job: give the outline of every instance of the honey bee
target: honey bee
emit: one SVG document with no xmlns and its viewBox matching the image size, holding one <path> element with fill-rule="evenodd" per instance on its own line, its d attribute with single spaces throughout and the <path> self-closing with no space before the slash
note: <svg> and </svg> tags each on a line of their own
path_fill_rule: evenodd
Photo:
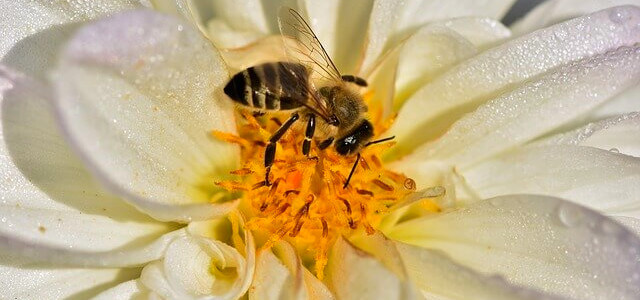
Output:
<svg viewBox="0 0 640 300">
<path fill-rule="evenodd" d="M 367 117 L 367 107 L 359 89 L 367 86 L 367 82 L 362 78 L 352 75 L 341 75 L 316 35 L 301 15 L 292 8 L 282 7 L 278 15 L 278 22 L 283 39 L 288 61 L 271 62 L 249 67 L 234 75 L 224 88 L 224 92 L 235 102 L 244 107 L 262 112 L 292 111 L 291 115 L 270 138 L 265 150 L 264 165 L 266 169 L 265 185 L 270 185 L 269 172 L 274 162 L 276 151 L 276 144 L 291 126 L 302 117 L 306 119 L 305 137 L 302 147 L 303 155 L 309 156 L 312 140 L 316 140 L 319 149 L 323 150 L 332 145 L 339 154 L 345 156 L 358 155 L 344 186 L 346 189 L 360 159 L 360 149 L 371 144 L 385 141 L 391 138 L 370 142 L 374 135 L 374 127 Z"/>
</svg>

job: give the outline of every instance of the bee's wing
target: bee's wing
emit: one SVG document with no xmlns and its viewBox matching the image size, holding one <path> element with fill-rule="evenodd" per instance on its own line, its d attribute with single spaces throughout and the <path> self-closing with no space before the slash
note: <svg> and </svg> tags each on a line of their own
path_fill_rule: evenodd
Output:
<svg viewBox="0 0 640 300">
<path fill-rule="evenodd" d="M 302 85 L 308 92 L 310 96 L 303 105 L 312 110 L 330 124 L 337 124 L 338 120 L 331 112 L 327 102 L 332 100 L 320 96 L 313 86 L 313 81 L 324 81 L 326 85 L 338 85 L 342 84 L 342 79 L 340 73 L 315 34 L 308 24 L 300 14 L 292 8 L 286 7 L 281 7 L 279 11 L 278 20 L 281 33 L 283 36 L 285 50 L 288 58 L 295 62 L 307 67 L 309 70 L 309 80 L 303 80 L 307 83 Z M 300 72 L 290 71 L 294 76 Z"/>
<path fill-rule="evenodd" d="M 278 65 L 282 67 L 282 72 L 280 76 L 281 81 L 286 82 L 294 87 L 305 91 L 302 97 L 295 97 L 296 101 L 309 109 L 330 124 L 334 124 L 338 120 L 331 112 L 327 102 L 324 97 L 320 97 L 318 93 L 313 86 L 313 84 L 309 79 L 309 75 L 312 71 L 307 65 L 296 63 L 281 63 Z"/>
<path fill-rule="evenodd" d="M 308 24 L 300 14 L 292 8 L 286 7 L 281 7 L 279 11 L 278 20 L 281 33 L 284 38 L 284 44 L 287 55 L 290 59 L 308 66 L 312 69 L 312 78 L 326 81 L 331 83 L 340 84 L 342 81 L 340 73 L 315 34 Z"/>
</svg>

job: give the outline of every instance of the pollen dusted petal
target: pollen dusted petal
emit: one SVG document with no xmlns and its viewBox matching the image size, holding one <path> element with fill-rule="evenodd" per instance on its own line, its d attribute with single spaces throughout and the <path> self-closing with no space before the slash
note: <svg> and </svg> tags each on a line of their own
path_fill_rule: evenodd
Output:
<svg viewBox="0 0 640 300">
<path fill-rule="evenodd" d="M 467 182 L 482 199 L 500 195 L 517 194 L 540 194 L 564 198 L 599 211 L 609 215 L 640 217 L 640 208 L 638 196 L 640 192 L 640 158 L 634 157 L 596 148 L 571 145 L 552 145 L 548 146 L 528 146 L 483 162 L 462 173 Z"/>
<path fill-rule="evenodd" d="M 423 143 L 441 136 L 454 122 L 486 101 L 515 88 L 519 88 L 526 81 L 555 68 L 583 58 L 640 42 L 640 29 L 637 25 L 640 20 L 640 7 L 624 6 L 603 11 L 555 25 L 513 40 L 484 52 L 458 65 L 419 90 L 405 103 L 389 133 L 395 135 L 398 143 L 387 159 L 396 158 L 411 151 Z M 605 78 L 600 78 L 604 88 L 611 88 L 611 83 Z M 621 12 L 626 18 L 611 18 L 612 12 Z M 620 80 L 616 75 L 608 80 Z M 624 78 L 624 72 L 617 74 Z M 617 94 L 622 89 L 615 89 Z M 539 125 L 545 123 L 538 120 Z"/>
<path fill-rule="evenodd" d="M 635 299 L 640 292 L 640 238 L 614 221 L 591 210 L 558 198 L 528 195 L 514 195 L 493 198 L 450 212 L 408 221 L 399 225 L 387 233 L 390 238 L 418 246 L 442 251 L 451 256 L 452 260 L 479 272 L 502 274 L 510 282 L 540 289 L 553 294 L 564 295 L 573 299 Z"/>
<path fill-rule="evenodd" d="M 39 83 L 2 68 L 0 77 L 11 81 L 13 88 L 5 93 L 1 104 L 2 122 L 0 138 L 3 142 L 0 148 L 0 163 L 3 179 L 0 186 L 3 202 L 0 208 L 2 219 L 0 226 L 0 251 L 10 255 L 20 254 L 38 261 L 69 266 L 135 266 L 160 257 L 173 234 L 164 235 L 175 229 L 174 225 L 158 222 L 145 215 L 121 200 L 104 192 L 64 141 L 53 119 L 50 96 L 51 90 Z"/>
<path fill-rule="evenodd" d="M 53 79 L 59 95 L 55 102 L 59 120 L 68 139 L 90 169 L 110 191 L 125 198 L 137 207 L 158 219 L 183 222 L 223 215 L 234 207 L 233 203 L 211 204 L 212 198 L 223 192 L 213 184 L 217 177 L 237 167 L 237 147 L 216 140 L 210 135 L 211 131 L 235 132 L 231 103 L 224 98 L 220 90 L 229 76 L 217 51 L 195 29 L 175 18 L 146 11 L 131 11 L 104 19 L 80 30 L 67 46 Z"/>
</svg>

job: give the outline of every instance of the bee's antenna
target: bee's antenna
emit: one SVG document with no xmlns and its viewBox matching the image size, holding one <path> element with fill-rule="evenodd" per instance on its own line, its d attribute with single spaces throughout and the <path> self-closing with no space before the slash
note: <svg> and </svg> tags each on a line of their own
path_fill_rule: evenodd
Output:
<svg viewBox="0 0 640 300">
<path fill-rule="evenodd" d="M 389 137 L 373 141 L 369 142 L 364 145 L 364 147 L 371 146 L 369 145 L 385 142 L 391 140 L 395 138 L 395 136 L 390 136 L 392 137 Z"/>
<path fill-rule="evenodd" d="M 361 157 L 360 153 L 357 153 L 357 156 L 353 166 L 345 183 L 343 186 L 343 189 L 346 189 L 353 175 Z"/>
</svg>

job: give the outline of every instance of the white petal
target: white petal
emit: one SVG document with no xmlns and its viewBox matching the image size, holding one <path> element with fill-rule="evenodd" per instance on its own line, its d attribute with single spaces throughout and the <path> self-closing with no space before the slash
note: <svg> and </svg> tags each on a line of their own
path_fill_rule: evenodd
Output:
<svg viewBox="0 0 640 300">
<path fill-rule="evenodd" d="M 520 35 L 570 19 L 610 7 L 625 5 L 633 5 L 640 6 L 640 1 L 636 0 L 548 0 L 537 6 L 524 17 L 512 25 L 512 29 L 515 35 Z"/>
<path fill-rule="evenodd" d="M 391 270 L 386 267 L 377 259 L 363 251 L 356 248 L 340 237 L 332 248 L 327 267 L 327 276 L 326 281 L 329 287 L 334 293 L 338 299 L 416 299 L 418 296 L 411 283 L 403 280 Z"/>
<path fill-rule="evenodd" d="M 222 242 L 201 236 L 190 235 L 174 241 L 168 248 L 162 261 L 147 265 L 143 270 L 140 281 L 148 288 L 162 297 L 173 299 L 236 299 L 245 294 L 249 288 L 254 275 L 255 265 L 255 245 L 251 233 L 245 230 L 243 234 L 244 240 L 235 245 L 243 249 L 237 249 Z M 244 226 L 238 221 L 232 226 Z M 231 218 L 236 218 L 235 213 Z"/>
<path fill-rule="evenodd" d="M 328 299 L 334 299 L 334 297 L 325 285 L 313 275 L 302 265 L 301 260 L 296 251 L 291 245 L 286 242 L 280 242 L 269 251 L 261 251 L 258 255 L 256 267 L 256 271 L 251 288 L 249 290 L 249 299 L 309 299 L 313 300 Z"/>
<path fill-rule="evenodd" d="M 494 198 L 473 204 L 466 208 L 434 216 L 417 219 L 401 224 L 389 233 L 390 237 L 408 243 L 444 251 L 455 261 L 481 272 L 502 274 L 511 282 L 537 288 L 547 292 L 575 299 L 636 299 L 640 292 L 640 238 L 612 220 L 580 206 L 557 198 L 542 196 L 515 195 Z"/>
<path fill-rule="evenodd" d="M 256 273 L 249 291 L 249 299 L 263 299 L 267 300 L 276 299 L 294 299 L 295 291 L 295 282 L 296 278 L 292 276 L 291 272 L 285 267 L 271 251 L 262 251 L 258 254 L 256 266 Z M 297 282 L 298 286 L 301 283 Z"/>
<path fill-rule="evenodd" d="M 640 80 L 640 44 L 633 47 L 625 47 L 574 63 L 547 74 L 493 100 L 485 104 L 472 113 L 468 114 L 453 125 L 446 134 L 436 141 L 419 148 L 401 163 L 417 170 L 416 160 L 421 161 L 426 159 L 447 161 L 462 170 L 480 161 L 524 143 L 551 131 L 585 114 L 589 111 Z"/>
<path fill-rule="evenodd" d="M 461 35 L 479 49 L 487 49 L 500 43 L 511 37 L 511 31 L 500 22 L 490 18 L 470 17 L 461 17 L 453 19 L 439 22 L 434 22 L 433 24 L 441 25 L 451 29 Z"/>
<path fill-rule="evenodd" d="M 0 251 L 28 256 L 40 261 L 71 265 L 102 266 L 119 266 L 136 265 L 158 258 L 173 234 L 161 237 L 176 226 L 160 223 L 137 211 L 133 207 L 106 193 L 95 183 L 87 170 L 64 142 L 53 119 L 49 100 L 50 90 L 36 82 L 23 78 L 4 69 L 0 71 L 0 77 L 11 81 L 13 87 L 4 96 L 2 102 L 2 124 L 0 135 L 0 167 L 3 178 L 0 187 L 3 201 L 0 207 L 1 220 L 0 225 Z"/>
<path fill-rule="evenodd" d="M 129 0 L 102 1 L 98 2 L 77 0 L 66 1 L 62 2 L 37 0 L 38 1 L 20 0 L 5 2 L 0 9 L 3 16 L 0 20 L 0 34 L 3 38 L 0 41 L 0 58 L 6 63 L 3 58 L 15 44 L 29 36 L 38 36 L 46 39 L 40 41 L 41 45 L 45 44 L 49 41 L 47 37 L 43 35 L 38 35 L 39 32 L 57 25 L 80 22 L 96 18 L 114 13 L 114 12 L 141 7 L 139 1 Z M 40 60 L 51 57 L 45 51 L 40 54 L 47 54 L 44 57 L 35 55 L 29 57 L 33 60 Z M 32 43 L 36 40 L 32 40 L 25 43 Z"/>
<path fill-rule="evenodd" d="M 396 72 L 395 85 L 394 110 L 397 111 L 405 100 L 417 90 L 455 64 L 476 54 L 477 50 L 475 46 L 462 36 L 453 30 L 441 25 L 431 25 L 422 28 L 411 36 L 407 40 L 398 51 L 399 59 Z"/>
<path fill-rule="evenodd" d="M 344 74 L 354 74 L 362 61 L 362 55 L 365 49 L 366 32 L 368 28 L 365 24 L 369 21 L 370 15 L 374 1 L 325 0 L 325 1 L 304 0 L 303 3 L 311 25 L 325 48 L 340 71 Z"/>
<path fill-rule="evenodd" d="M 610 14 L 613 10 L 604 11 L 556 25 L 513 40 L 476 56 L 452 69 L 415 93 L 404 105 L 389 133 L 395 136 L 398 143 L 394 148 L 395 156 L 408 152 L 427 141 L 442 135 L 453 122 L 485 101 L 513 88 L 526 80 L 564 64 L 626 45 L 632 45 L 640 41 L 640 29 L 637 25 L 640 20 L 640 8 L 632 7 L 624 7 L 614 9 L 626 15 L 626 19 L 610 19 Z"/>
<path fill-rule="evenodd" d="M 277 18 L 276 20 L 277 11 L 282 1 L 270 1 L 248 0 L 235 1 L 233 0 L 222 0 L 220 1 L 194 1 L 193 6 L 198 7 L 197 12 L 198 16 L 206 25 L 207 36 L 213 41 L 217 48 L 233 48 L 240 47 L 255 41 L 266 35 L 278 33 Z"/>
<path fill-rule="evenodd" d="M 122 283 L 101 293 L 92 299 L 95 300 L 122 300 L 143 299 L 147 299 L 149 295 L 148 292 L 138 279 L 134 279 Z"/>
<path fill-rule="evenodd" d="M 611 215 L 640 216 L 640 184 L 640 158 L 632 157 L 594 148 L 568 145 L 531 147 L 530 146 L 513 151 L 476 165 L 463 173 L 468 185 L 473 188 L 480 198 L 487 198 L 501 195 L 530 193 L 554 196 L 566 199 Z"/>
<path fill-rule="evenodd" d="M 636 235 L 640 236 L 640 220 L 639 218 L 627 217 L 613 217 L 613 219 L 622 224 L 631 231 L 635 233 Z"/>
<path fill-rule="evenodd" d="M 228 76 L 223 62 L 214 48 L 193 28 L 174 18 L 147 11 L 131 11 L 108 18 L 80 30 L 72 40 L 65 51 L 54 79 L 57 87 L 58 96 L 56 108 L 66 136 L 89 167 L 112 192 L 125 198 L 141 210 L 160 220 L 187 221 L 194 219 L 204 219 L 225 214 L 234 207 L 233 201 L 217 205 L 209 203 L 214 195 L 223 192 L 213 184 L 217 177 L 227 172 L 237 164 L 237 149 L 228 144 L 213 139 L 210 133 L 214 130 L 234 132 L 234 126 L 231 102 L 223 98 L 221 89 Z"/>
<path fill-rule="evenodd" d="M 458 1 L 425 1 L 415 0 L 399 2 L 392 0 L 382 0 L 375 3 L 372 10 L 369 22 L 368 44 L 365 54 L 365 58 L 360 74 L 369 74 L 374 63 L 392 45 L 400 41 L 416 28 L 425 23 L 458 17 L 467 16 L 490 17 L 499 20 L 514 1 L 506 0 L 495 0 L 478 2 Z"/>
<path fill-rule="evenodd" d="M 485 299 L 489 300 L 508 299 L 557 299 L 550 295 L 546 295 L 534 290 L 516 286 L 509 283 L 500 276 L 487 276 L 473 270 L 460 265 L 453 261 L 446 254 L 439 251 L 424 248 L 398 242 L 395 242 L 395 246 L 407 270 L 410 277 L 426 295 L 440 297 L 447 299 Z"/>
<path fill-rule="evenodd" d="M 585 126 L 566 133 L 556 135 L 539 142 L 539 144 L 565 144 L 589 146 L 633 156 L 640 157 L 640 120 L 640 112 L 636 112 L 610 118 L 597 122 L 591 123 Z"/>
<path fill-rule="evenodd" d="M 0 260 L 0 286 L 2 286 L 2 297 L 8 299 L 59 299 L 68 298 L 87 299 L 122 282 L 135 278 L 140 274 L 140 269 L 94 269 L 56 268 L 49 265 L 42 265 L 23 259 L 17 260 L 2 256 Z"/>
<path fill-rule="evenodd" d="M 640 84 L 627 90 L 602 106 L 598 108 L 589 115 L 586 119 L 588 120 L 595 121 L 617 116 L 617 115 L 640 111 L 640 101 L 637 100 L 640 99 Z"/>
</svg>

